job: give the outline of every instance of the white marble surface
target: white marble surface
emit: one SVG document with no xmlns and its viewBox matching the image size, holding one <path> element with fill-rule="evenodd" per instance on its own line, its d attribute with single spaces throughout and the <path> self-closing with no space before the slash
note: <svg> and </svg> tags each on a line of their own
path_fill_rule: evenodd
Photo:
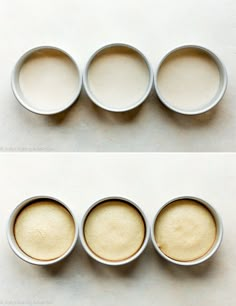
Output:
<svg viewBox="0 0 236 306">
<path fill-rule="evenodd" d="M 0 245 L 0 305 L 50 305 L 61 306 L 80 305 L 84 306 L 97 305 L 108 306 L 133 305 L 140 306 L 149 305 L 204 306 L 208 305 L 221 306 L 236 306 L 235 286 L 236 280 L 236 249 L 235 238 L 236 234 L 235 221 L 236 208 L 235 203 L 236 169 L 236 155 L 232 154 L 70 154 L 0 154 L 0 175 L 1 197 L 0 212 L 1 218 Z M 166 262 L 156 254 L 150 243 L 142 256 L 132 265 L 119 268 L 103 266 L 90 259 L 83 250 L 79 242 L 71 256 L 59 264 L 51 267 L 35 267 L 24 262 L 14 255 L 6 241 L 6 226 L 9 215 L 16 205 L 25 198 L 40 194 L 52 195 L 67 203 L 80 220 L 87 207 L 101 197 L 112 195 L 122 195 L 135 201 L 142 207 L 151 223 L 154 214 L 161 205 L 171 198 L 183 194 L 196 195 L 210 202 L 222 216 L 225 230 L 223 242 L 217 254 L 208 262 L 196 267 L 179 267 Z"/>
<path fill-rule="evenodd" d="M 116 1 L 102 0 L 98 1 L 86 0 L 0 0 L 0 37 L 1 41 L 0 56 L 1 65 L 0 74 L 0 150 L 5 151 L 236 151 L 236 110 L 235 106 L 236 90 L 236 0 L 215 1 L 211 0 L 122 0 Z M 184 43 L 194 43 L 206 46 L 216 52 L 223 60 L 227 68 L 229 76 L 229 86 L 226 96 L 217 108 L 207 114 L 195 117 L 187 117 L 173 113 L 160 104 L 154 92 L 142 107 L 129 113 L 113 114 L 100 109 L 92 104 L 83 93 L 77 104 L 65 113 L 51 117 L 43 117 L 32 114 L 21 107 L 16 101 L 11 91 L 9 81 L 11 71 L 15 62 L 23 52 L 29 48 L 43 44 L 52 44 L 64 48 L 72 54 L 82 69 L 91 53 L 103 44 L 117 41 L 130 43 L 142 50 L 155 68 L 163 55 L 171 48 Z"/>
</svg>

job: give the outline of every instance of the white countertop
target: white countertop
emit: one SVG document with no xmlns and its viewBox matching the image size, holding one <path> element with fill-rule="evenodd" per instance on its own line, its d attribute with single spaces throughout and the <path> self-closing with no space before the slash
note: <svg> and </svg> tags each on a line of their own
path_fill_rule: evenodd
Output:
<svg viewBox="0 0 236 306">
<path fill-rule="evenodd" d="M 1 40 L 0 57 L 1 64 L 0 75 L 0 151 L 7 151 L 236 151 L 236 4 L 235 0 L 216 1 L 210 0 L 191 1 L 187 0 L 124 0 L 114 1 L 102 0 L 98 1 L 84 0 L 0 0 L 0 36 Z M 38 116 L 27 111 L 18 104 L 11 91 L 10 84 L 10 74 L 16 61 L 27 49 L 44 44 L 56 45 L 65 49 L 76 59 L 81 69 L 83 69 L 89 57 L 96 49 L 104 44 L 118 41 L 132 44 L 143 51 L 155 69 L 162 56 L 170 49 L 180 44 L 193 43 L 208 47 L 218 54 L 226 65 L 229 76 L 229 86 L 225 98 L 214 110 L 203 115 L 191 117 L 176 114 L 162 106 L 154 92 L 142 107 L 128 113 L 114 114 L 98 108 L 83 93 L 78 102 L 68 111 L 60 115 L 49 117 Z"/>
<path fill-rule="evenodd" d="M 221 306 L 236 306 L 235 292 L 236 274 L 235 213 L 236 155 L 230 154 L 148 154 L 40 154 L 34 154 L 1 154 L 0 159 L 1 206 L 0 257 L 0 305 L 75 305 L 87 306 L 94 305 L 110 306 L 131 305 L 142 306 L 147 305 L 204 306 L 208 305 Z M 52 195 L 64 201 L 73 211 L 80 221 L 87 207 L 100 198 L 111 195 L 120 195 L 135 201 L 145 212 L 150 223 L 158 208 L 168 200 L 179 195 L 194 195 L 204 199 L 213 205 L 222 216 L 225 230 L 223 243 L 215 256 L 207 262 L 199 266 L 191 267 L 181 267 L 168 263 L 159 257 L 150 243 L 142 256 L 133 264 L 118 268 L 101 265 L 88 257 L 79 242 L 71 255 L 62 263 L 49 267 L 38 267 L 27 264 L 14 255 L 8 245 L 6 238 L 6 226 L 9 215 L 18 203 L 28 197 L 39 194 Z"/>
</svg>

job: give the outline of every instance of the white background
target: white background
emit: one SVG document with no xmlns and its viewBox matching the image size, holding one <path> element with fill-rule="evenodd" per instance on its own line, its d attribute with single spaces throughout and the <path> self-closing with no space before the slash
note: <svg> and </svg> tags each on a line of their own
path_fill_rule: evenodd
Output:
<svg viewBox="0 0 236 306">
<path fill-rule="evenodd" d="M 204 306 L 208 305 L 221 306 L 236 306 L 235 290 L 236 276 L 236 242 L 235 215 L 236 155 L 232 154 L 79 154 L 18 154 L 0 155 L 0 179 L 1 193 L 0 216 L 0 302 L 4 305 L 35 305 L 40 304 L 58 306 L 88 306 L 93 305 L 110 306 L 131 305 L 142 306 L 147 305 Z M 193 195 L 203 198 L 215 207 L 222 216 L 225 230 L 223 242 L 217 254 L 209 261 L 199 266 L 191 267 L 181 267 L 168 263 L 159 257 L 150 243 L 146 251 L 134 264 L 119 268 L 103 266 L 89 258 L 82 248 L 79 242 L 71 256 L 61 263 L 51 267 L 38 267 L 27 264 L 14 255 L 8 245 L 6 238 L 6 228 L 8 217 L 17 204 L 28 197 L 41 194 L 56 196 L 66 203 L 78 217 L 78 223 L 86 209 L 95 201 L 105 196 L 118 195 L 126 197 L 136 202 L 145 212 L 150 222 L 159 207 L 173 197 L 181 195 Z"/>
<path fill-rule="evenodd" d="M 0 0 L 0 38 L 1 42 L 0 57 L 0 151 L 40 151 L 44 150 L 55 151 L 236 151 L 236 5 L 235 0 L 121 0 L 115 1 L 105 0 Z M 27 49 L 44 44 L 51 44 L 64 48 L 75 58 L 82 70 L 88 58 L 97 48 L 104 44 L 117 41 L 129 43 L 140 49 L 149 59 L 155 70 L 162 56 L 169 50 L 181 44 L 190 43 L 200 44 L 211 49 L 221 57 L 227 68 L 229 76 L 229 86 L 225 98 L 214 110 L 201 116 L 189 117 L 173 113 L 160 104 L 154 92 L 141 108 L 124 114 L 113 114 L 100 109 L 92 104 L 84 93 L 76 104 L 68 112 L 52 117 L 43 117 L 30 113 L 21 107 L 14 98 L 10 88 L 10 74 L 16 61 Z"/>
</svg>

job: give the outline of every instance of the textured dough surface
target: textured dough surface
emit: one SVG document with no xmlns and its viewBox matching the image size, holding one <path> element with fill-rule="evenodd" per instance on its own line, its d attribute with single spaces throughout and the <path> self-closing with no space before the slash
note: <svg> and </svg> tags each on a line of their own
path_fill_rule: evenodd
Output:
<svg viewBox="0 0 236 306">
<path fill-rule="evenodd" d="M 71 59 L 61 52 L 56 50 L 40 50 L 29 56 L 24 63 L 20 71 L 19 78 L 20 86 L 21 90 L 29 105 L 30 105 L 39 110 L 57 110 L 66 107 L 73 98 L 77 90 L 79 79 L 78 72 Z"/>
<path fill-rule="evenodd" d="M 84 228 L 84 232 L 86 241 L 91 250 L 98 256 L 104 259 L 112 261 L 119 261 L 130 257 L 138 251 L 142 245 L 145 234 L 145 229 L 144 222 L 141 215 L 139 213 L 134 207 L 124 202 L 115 200 L 113 201 L 107 201 L 95 207 L 88 216 Z"/>
<path fill-rule="evenodd" d="M 88 81 L 90 89 L 95 97 L 105 106 L 119 109 L 128 107 L 134 104 L 143 97 L 147 89 L 149 82 L 149 73 L 147 65 L 141 56 L 136 52 L 124 47 L 124 48 L 113 47 L 108 50 L 101 51 L 92 61 L 88 71 Z"/>
<path fill-rule="evenodd" d="M 62 256 L 70 247 L 74 239 L 75 231 L 75 227 L 73 219 L 70 213 L 61 205 L 53 201 L 48 201 L 38 201 L 31 204 L 22 210 L 19 214 L 16 220 L 14 230 L 16 240 L 22 251 L 31 257 L 40 260 L 51 260 Z"/>
<path fill-rule="evenodd" d="M 210 211 L 198 202 L 191 200 L 177 200 L 165 207 L 157 218 L 155 226 L 155 239 L 161 251 L 169 257 L 181 261 L 190 261 L 201 257 L 208 252 L 208 251 L 212 246 L 216 237 L 216 228 L 215 221 Z"/>
<path fill-rule="evenodd" d="M 183 110 L 191 111 L 199 109 L 208 105 L 210 101 L 214 98 L 218 90 L 220 82 L 220 76 L 218 68 L 214 61 L 205 52 L 191 49 L 182 49 L 170 54 L 162 64 L 157 79 L 159 89 L 162 96 L 168 101 L 170 105 Z"/>
</svg>

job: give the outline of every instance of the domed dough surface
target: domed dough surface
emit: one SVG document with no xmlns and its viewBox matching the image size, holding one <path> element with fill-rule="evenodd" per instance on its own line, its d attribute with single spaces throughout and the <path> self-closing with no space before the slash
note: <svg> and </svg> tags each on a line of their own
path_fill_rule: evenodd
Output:
<svg viewBox="0 0 236 306">
<path fill-rule="evenodd" d="M 143 219 L 139 212 L 133 206 L 121 201 L 115 200 L 107 201 L 95 207 L 89 214 L 85 223 L 84 232 L 86 241 L 90 249 L 98 256 L 104 259 L 112 261 L 117 261 L 127 259 L 136 253 L 142 245 L 145 234 L 145 228 Z"/>
<path fill-rule="evenodd" d="M 70 247 L 74 239 L 75 231 L 75 227 L 73 219 L 70 213 L 61 205 L 53 201 L 44 200 L 46 201 L 37 201 L 24 208 L 17 217 L 14 228 L 14 232 L 17 243 L 24 253 L 33 258 L 40 260 L 50 260 L 55 259 L 63 255 Z"/>
<path fill-rule="evenodd" d="M 196 201 L 192 200 L 178 200 L 171 203 L 164 208 L 157 218 L 155 226 L 155 238 L 159 247 L 164 254 L 173 259 L 180 261 L 191 261 L 201 257 L 209 251 L 215 241 L 216 233 L 216 227 L 214 218 L 208 209 Z"/>
</svg>

